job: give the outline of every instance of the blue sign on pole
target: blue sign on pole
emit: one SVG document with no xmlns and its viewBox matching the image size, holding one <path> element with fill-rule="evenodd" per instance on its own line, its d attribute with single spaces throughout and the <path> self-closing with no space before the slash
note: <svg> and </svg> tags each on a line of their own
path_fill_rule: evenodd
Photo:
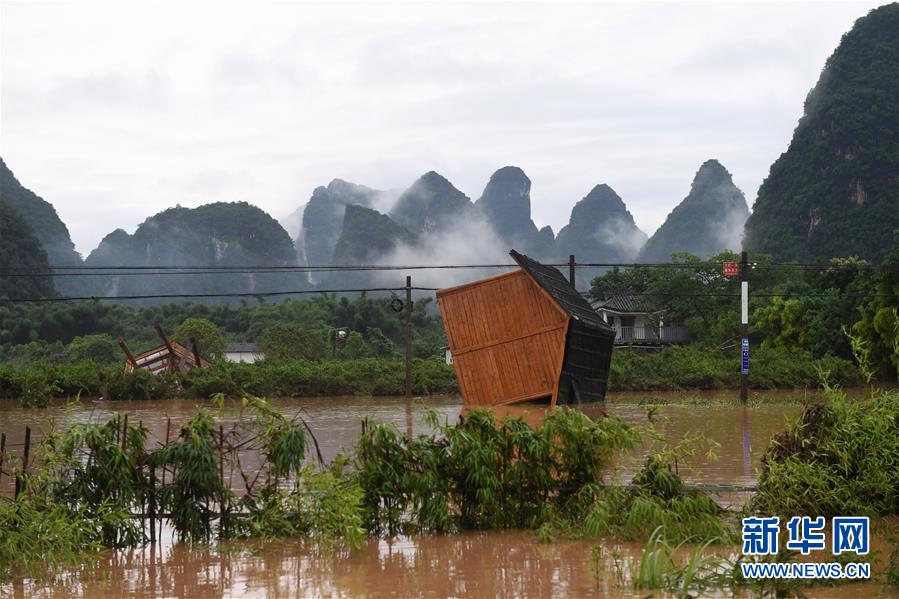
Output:
<svg viewBox="0 0 899 599">
<path fill-rule="evenodd" d="M 749 342 L 748 338 L 743 338 L 741 343 L 742 355 L 741 374 L 749 374 Z"/>
</svg>

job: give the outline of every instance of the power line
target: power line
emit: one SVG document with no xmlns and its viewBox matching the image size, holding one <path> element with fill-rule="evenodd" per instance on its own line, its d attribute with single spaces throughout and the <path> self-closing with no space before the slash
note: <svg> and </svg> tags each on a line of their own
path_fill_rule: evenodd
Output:
<svg viewBox="0 0 899 599">
<path fill-rule="evenodd" d="M 385 265 L 259 265 L 231 266 L 209 265 L 205 266 L 171 265 L 141 266 L 61 266 L 44 269 L 10 267 L 0 268 L 0 276 L 125 276 L 175 274 L 258 274 L 332 272 L 391 271 L 470 269 L 497 269 L 518 268 L 516 263 L 492 263 L 488 264 Z M 591 262 L 587 263 L 575 263 L 576 268 L 675 269 L 719 269 L 723 263 L 715 262 L 681 263 L 631 263 Z M 854 271 L 859 270 L 879 270 L 885 267 L 868 264 L 775 263 L 753 265 L 752 270 L 770 270 L 785 269 Z M 569 266 L 569 263 L 549 263 L 545 265 L 559 268 Z"/>
<path fill-rule="evenodd" d="M 79 301 L 162 299 L 217 298 L 237 298 L 244 297 L 253 298 L 295 295 L 353 293 L 386 292 L 404 291 L 406 287 L 383 287 L 379 288 L 331 289 L 322 289 L 264 292 L 218 293 L 153 294 L 118 296 L 49 297 L 39 298 L 0 298 L 0 304 L 13 303 L 53 303 Z M 436 292 L 439 288 L 421 287 L 410 287 L 414 291 Z"/>
<path fill-rule="evenodd" d="M 807 298 L 828 297 L 851 298 L 870 298 L 879 297 L 888 298 L 893 296 L 886 294 L 842 294 L 836 295 L 825 293 L 819 293 L 817 294 L 807 293 L 779 292 L 781 293 L 753 293 L 751 297 L 786 297 Z M 710 297 L 736 299 L 740 298 L 740 294 L 712 293 L 681 293 L 659 292 L 632 292 L 626 291 L 619 295 L 634 296 L 671 297 L 699 297 L 712 298 Z M 591 291 L 578 291 L 583 295 L 588 295 L 592 293 Z"/>
</svg>

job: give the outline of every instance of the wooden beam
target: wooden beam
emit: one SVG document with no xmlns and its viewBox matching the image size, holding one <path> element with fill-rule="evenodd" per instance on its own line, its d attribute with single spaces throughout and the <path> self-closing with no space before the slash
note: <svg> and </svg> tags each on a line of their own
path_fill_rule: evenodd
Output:
<svg viewBox="0 0 899 599">
<path fill-rule="evenodd" d="M 117 340 L 120 347 L 126 355 L 127 359 L 132 365 L 136 369 L 138 366 L 135 358 L 121 337 Z"/>
<path fill-rule="evenodd" d="M 160 324 L 154 324 L 154 328 L 164 343 L 165 347 L 169 352 L 171 359 L 170 367 L 175 365 L 175 360 L 177 356 L 169 340 L 165 334 Z"/>
<path fill-rule="evenodd" d="M 202 363 L 198 349 L 198 345 L 196 339 L 192 337 L 190 340 L 192 353 L 195 361 L 195 367 L 199 368 L 202 367 Z"/>
</svg>

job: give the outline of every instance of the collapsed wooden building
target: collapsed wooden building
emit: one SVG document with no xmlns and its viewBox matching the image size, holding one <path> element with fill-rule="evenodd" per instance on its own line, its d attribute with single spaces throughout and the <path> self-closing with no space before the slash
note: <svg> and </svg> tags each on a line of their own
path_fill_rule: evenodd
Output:
<svg viewBox="0 0 899 599">
<path fill-rule="evenodd" d="M 156 324 L 155 329 L 163 342 L 163 344 L 134 356 L 123 340 L 119 338 L 118 342 L 126 357 L 124 372 L 129 373 L 139 369 L 147 370 L 153 374 L 159 374 L 177 372 L 184 372 L 197 368 L 204 368 L 209 366 L 209 362 L 200 356 L 196 341 L 192 340 L 190 350 L 177 342 L 169 340 L 160 326 Z"/>
<path fill-rule="evenodd" d="M 513 271 L 437 292 L 437 299 L 444 322 L 453 363 L 466 406 L 489 406 L 544 399 L 553 404 L 603 401 L 606 391 L 615 332 L 594 310 L 559 271 L 512 250 L 510 254 L 520 267 Z"/>
</svg>

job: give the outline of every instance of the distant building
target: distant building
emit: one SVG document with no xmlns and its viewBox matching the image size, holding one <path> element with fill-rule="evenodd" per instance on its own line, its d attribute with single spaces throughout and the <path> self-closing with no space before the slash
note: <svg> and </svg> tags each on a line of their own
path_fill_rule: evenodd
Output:
<svg viewBox="0 0 899 599">
<path fill-rule="evenodd" d="M 686 328 L 681 326 L 664 326 L 664 310 L 653 311 L 648 308 L 642 296 L 628 290 L 608 291 L 605 297 L 590 304 L 607 323 L 615 329 L 616 335 L 614 343 L 618 345 L 656 345 L 686 343 L 688 339 Z M 652 323 L 656 319 L 658 324 Z"/>
<path fill-rule="evenodd" d="M 252 363 L 264 359 L 264 353 L 258 347 L 256 343 L 228 343 L 226 347 L 224 356 L 227 361 L 234 362 Z"/>
<path fill-rule="evenodd" d="M 444 352 L 444 356 L 445 362 L 448 365 L 453 365 L 452 352 L 449 347 L 450 346 L 443 346 L 445 347 L 441 348 Z"/>
</svg>

